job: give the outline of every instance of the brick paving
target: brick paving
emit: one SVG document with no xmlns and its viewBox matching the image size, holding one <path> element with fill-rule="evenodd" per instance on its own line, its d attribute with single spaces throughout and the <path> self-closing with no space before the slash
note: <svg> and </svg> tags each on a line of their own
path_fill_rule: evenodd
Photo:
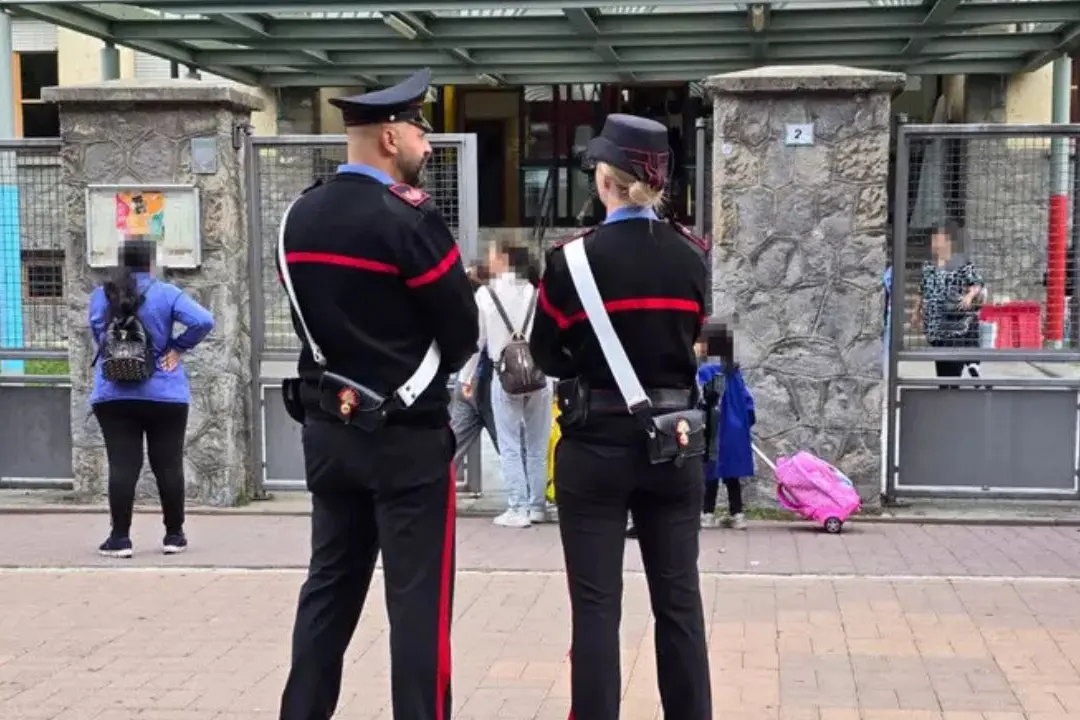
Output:
<svg viewBox="0 0 1080 720">
<path fill-rule="evenodd" d="M 1080 579 L 1080 528 L 927 525 L 851 522 L 840 536 L 829 536 L 808 523 L 752 523 L 749 533 L 713 529 L 702 534 L 701 571 L 711 573 L 944 576 L 1064 577 Z M 163 533 L 157 514 L 137 513 L 133 533 L 137 556 L 126 565 L 180 565 L 193 567 L 306 568 L 309 545 L 309 519 L 302 516 L 239 515 L 235 516 L 195 515 L 188 517 L 187 530 L 193 548 L 182 557 L 165 559 L 157 551 Z M 107 514 L 6 515 L 0 514 L 0 566 L 30 566 L 115 565 L 117 561 L 100 558 L 93 552 L 108 530 Z M 461 569 L 562 571 L 562 561 L 557 526 L 547 524 L 521 531 L 496 528 L 487 518 L 463 518 L 458 520 L 458 558 Z M 626 569 L 641 570 L 639 554 L 628 552 Z"/>
<path fill-rule="evenodd" d="M 1080 717 L 1080 534 L 1066 529 L 859 525 L 837 538 L 794 527 L 762 524 L 745 533 L 705 532 L 703 577 L 716 717 L 734 720 L 1063 720 Z M 139 516 L 135 533 L 145 551 L 132 562 L 101 561 L 91 553 L 104 521 L 92 515 L 0 516 L 1 563 L 23 569 L 0 570 L 0 717 L 4 720 L 272 720 L 287 667 L 289 633 L 307 540 L 304 518 L 191 517 L 192 552 L 166 561 L 147 545 L 160 540 L 156 517 Z M 498 532 L 483 520 L 462 520 L 454 643 L 456 720 L 564 720 L 568 707 L 568 611 L 554 527 Z M 635 551 L 628 552 L 623 631 L 624 720 L 660 720 L 648 602 Z M 387 632 L 380 589 L 376 589 L 350 649 L 339 719 L 388 719 Z M 265 568 L 261 570 L 209 569 L 211 565 Z"/>
</svg>

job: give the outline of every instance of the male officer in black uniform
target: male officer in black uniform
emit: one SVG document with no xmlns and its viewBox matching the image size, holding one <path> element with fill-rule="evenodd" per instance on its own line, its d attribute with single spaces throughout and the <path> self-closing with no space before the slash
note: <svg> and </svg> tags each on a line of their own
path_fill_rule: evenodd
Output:
<svg viewBox="0 0 1080 720">
<path fill-rule="evenodd" d="M 293 326 L 302 340 L 298 380 L 284 386 L 291 414 L 302 421 L 307 484 L 312 494 L 312 552 L 309 575 L 301 590 L 293 638 L 292 666 L 281 703 L 281 720 L 327 720 L 335 711 L 340 690 L 343 657 L 360 615 L 381 549 L 391 638 L 393 712 L 396 720 L 451 720 L 449 625 L 453 590 L 455 484 L 450 467 L 455 445 L 448 423 L 448 374 L 459 370 L 477 347 L 478 312 L 455 240 L 431 198 L 417 186 L 431 151 L 421 105 L 431 77 L 426 69 L 389 89 L 331 102 L 342 110 L 348 136 L 347 161 L 328 182 L 309 189 L 285 212 L 277 262 L 293 306 Z"/>
<path fill-rule="evenodd" d="M 705 444 L 704 416 L 697 408 L 695 343 L 701 330 L 707 290 L 707 245 L 680 227 L 659 218 L 641 199 L 653 203 L 666 185 L 669 154 L 666 128 L 657 122 L 629 115 L 611 115 L 588 149 L 588 158 L 596 164 L 596 187 L 607 212 L 604 224 L 548 252 L 530 344 L 535 362 L 548 375 L 557 377 L 562 435 L 555 461 L 555 491 L 573 615 L 571 716 L 585 720 L 618 720 L 620 699 L 619 628 L 621 614 L 624 537 L 628 510 L 636 523 L 655 618 L 658 681 L 665 720 L 712 720 L 710 682 L 697 562 Z M 580 291 L 582 266 L 595 279 L 595 292 Z M 609 362 L 616 344 L 621 346 L 629 363 Z M 597 313 L 589 314 L 583 297 L 595 297 Z M 610 321 L 596 323 L 598 313 Z"/>
</svg>

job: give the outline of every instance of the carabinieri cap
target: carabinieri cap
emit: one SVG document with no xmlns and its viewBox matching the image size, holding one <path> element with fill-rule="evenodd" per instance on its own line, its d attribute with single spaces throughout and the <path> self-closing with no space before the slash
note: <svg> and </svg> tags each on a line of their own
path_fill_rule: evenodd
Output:
<svg viewBox="0 0 1080 720">
<path fill-rule="evenodd" d="M 603 162 L 630 174 L 653 188 L 662 189 L 667 184 L 670 164 L 670 153 L 667 128 L 659 122 L 643 117 L 625 114 L 609 114 L 606 119 L 601 134 L 589 141 L 586 152 L 586 160 L 593 164 Z"/>
<path fill-rule="evenodd" d="M 355 126 L 382 123 L 408 122 L 427 132 L 433 131 L 431 125 L 423 115 L 422 106 L 427 94 L 432 75 L 431 70 L 425 67 L 398 84 L 384 89 L 355 96 L 330 99 L 330 104 L 341 109 L 345 126 Z"/>
</svg>

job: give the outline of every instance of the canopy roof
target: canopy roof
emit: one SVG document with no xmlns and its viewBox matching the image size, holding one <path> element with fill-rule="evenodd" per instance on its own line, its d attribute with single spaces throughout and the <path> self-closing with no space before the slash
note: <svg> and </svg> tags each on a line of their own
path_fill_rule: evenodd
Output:
<svg viewBox="0 0 1080 720">
<path fill-rule="evenodd" d="M 0 6 L 14 15 L 42 20 L 247 84 L 270 86 L 388 85 L 424 65 L 433 68 L 437 84 L 517 85 L 563 83 L 694 81 L 712 74 L 771 64 L 834 63 L 919 74 L 1012 73 L 1032 70 L 1080 46 L 1080 0 L 796 0 L 756 4 L 678 0 L 645 5 L 609 0 L 601 8 L 586 0 L 443 0 L 384 2 L 305 0 L 124 0 L 108 3 L 49 0 L 0 0 Z"/>
</svg>

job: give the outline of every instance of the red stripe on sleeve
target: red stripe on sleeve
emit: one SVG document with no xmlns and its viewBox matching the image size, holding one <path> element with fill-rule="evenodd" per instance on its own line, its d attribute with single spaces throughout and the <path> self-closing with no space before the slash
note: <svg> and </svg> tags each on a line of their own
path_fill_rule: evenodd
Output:
<svg viewBox="0 0 1080 720">
<path fill-rule="evenodd" d="M 411 288 L 415 288 L 435 282 L 447 273 L 457 262 L 460 256 L 459 248 L 455 244 L 450 251 L 436 266 L 425 272 L 419 275 L 406 280 L 406 285 Z"/>
<path fill-rule="evenodd" d="M 571 320 L 560 312 L 558 309 L 553 306 L 547 296 L 544 284 L 541 281 L 538 291 L 538 304 L 542 310 L 554 320 L 560 329 L 566 329 L 571 324 Z"/>
<path fill-rule="evenodd" d="M 401 273 L 396 266 L 378 261 L 331 253 L 313 252 L 291 252 L 286 254 L 286 262 L 290 264 L 319 264 L 350 268 L 393 275 L 397 275 Z"/>
</svg>

